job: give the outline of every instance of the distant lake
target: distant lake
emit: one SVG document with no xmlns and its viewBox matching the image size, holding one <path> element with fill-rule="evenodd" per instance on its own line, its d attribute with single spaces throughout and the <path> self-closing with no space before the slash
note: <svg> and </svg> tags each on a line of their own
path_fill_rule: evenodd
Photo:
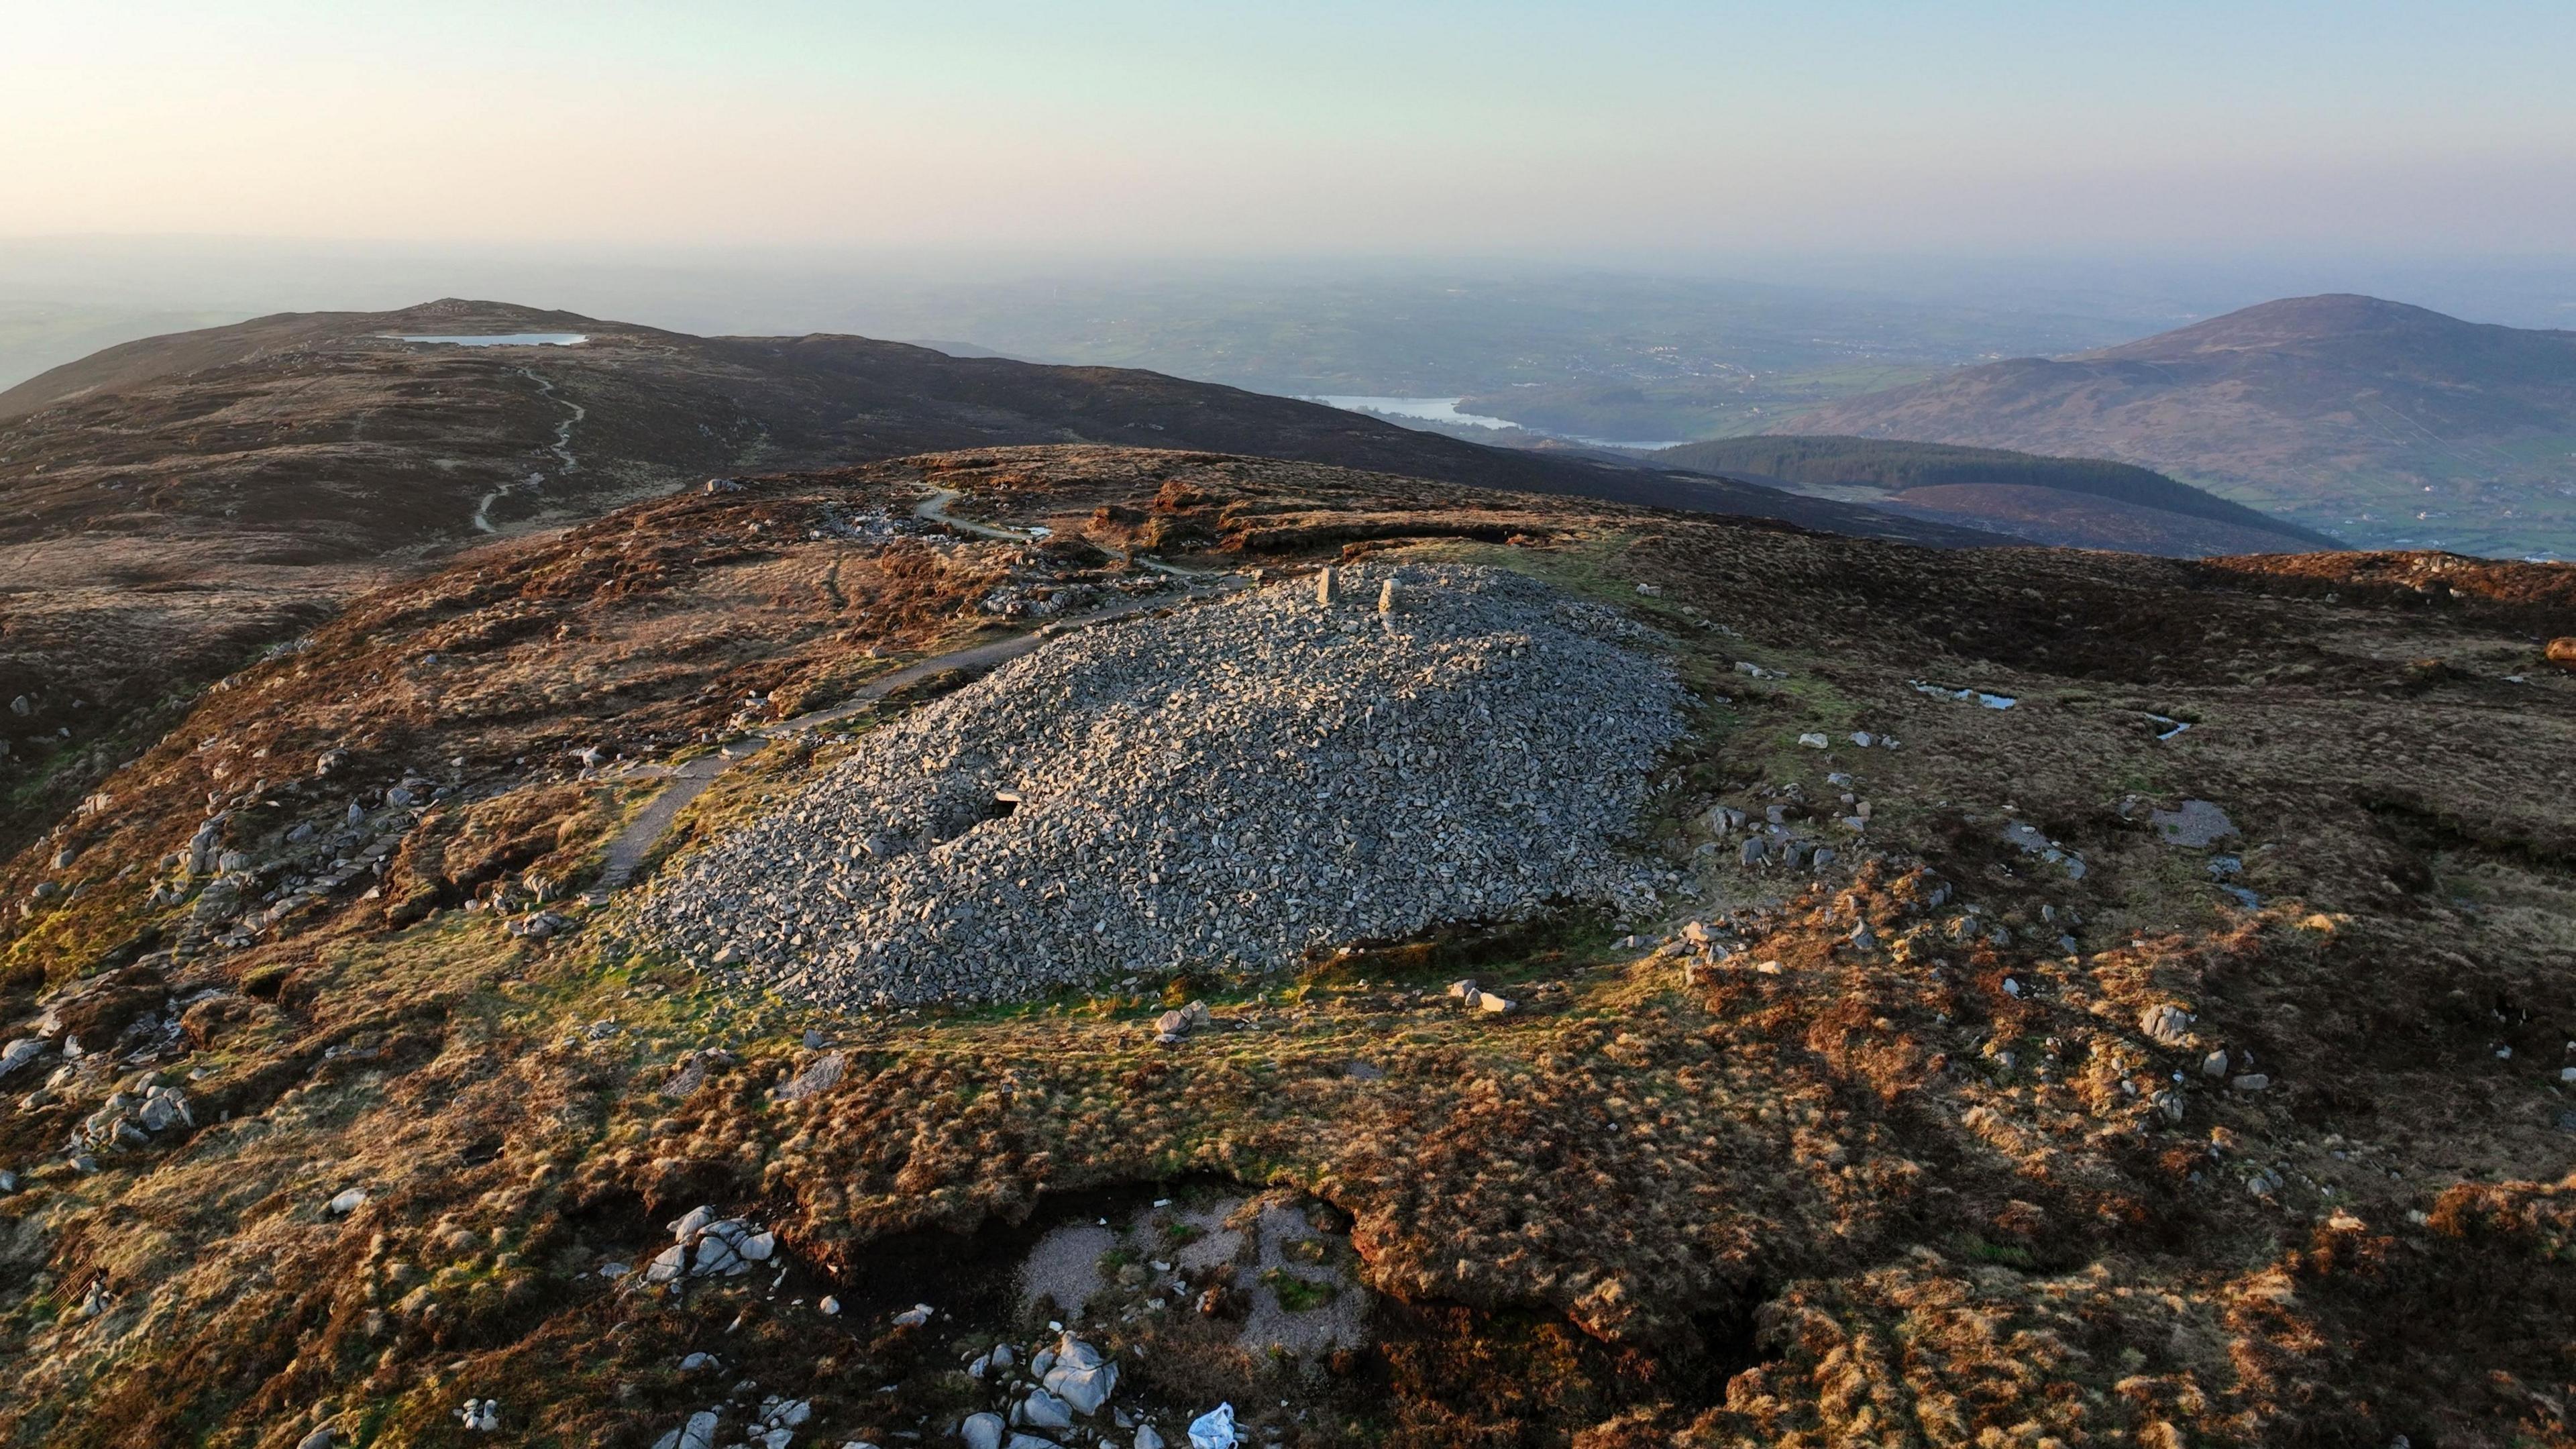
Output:
<svg viewBox="0 0 2576 1449">
<path fill-rule="evenodd" d="M 582 344 L 588 340 L 586 334 L 568 333 L 516 333 L 510 334 L 431 335 L 404 335 L 396 339 L 404 342 L 469 346 L 565 346 Z"/>
<path fill-rule="evenodd" d="M 1458 412 L 1457 406 L 1464 398 L 1425 398 L 1321 395 L 1305 399 L 1348 410 L 1451 424 L 1496 429 L 1511 429 L 1521 426 L 1506 419 Z"/>
<path fill-rule="evenodd" d="M 1387 417 L 1498 430 L 1517 429 L 1594 447 L 1636 451 L 1652 451 L 1677 445 L 1684 440 L 1644 441 L 1623 441 L 1560 433 L 1490 416 L 1458 412 L 1457 407 L 1463 397 L 1439 398 L 1333 395 L 1316 395 L 1303 399 L 1343 409 Z"/>
</svg>

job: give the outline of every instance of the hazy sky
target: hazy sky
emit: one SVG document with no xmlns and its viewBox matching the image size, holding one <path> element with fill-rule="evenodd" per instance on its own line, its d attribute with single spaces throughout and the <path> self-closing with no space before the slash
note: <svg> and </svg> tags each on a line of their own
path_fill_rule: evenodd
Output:
<svg viewBox="0 0 2576 1449">
<path fill-rule="evenodd" d="M 2576 225 L 2576 3 L 2091 3 L 1455 3 L 865 3 L 589 4 L 254 0 L 13 6 L 0 56 L 0 235 L 143 234 L 664 245 L 952 245 L 1020 250 L 1266 253 L 1436 252 L 1613 257 L 1805 246 L 1863 251 L 2127 246 L 2565 255 Z"/>
</svg>

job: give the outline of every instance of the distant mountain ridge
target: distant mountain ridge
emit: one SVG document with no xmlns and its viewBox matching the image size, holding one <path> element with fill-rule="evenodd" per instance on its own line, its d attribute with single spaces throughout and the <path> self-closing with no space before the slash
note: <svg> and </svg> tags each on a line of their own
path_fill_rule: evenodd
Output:
<svg viewBox="0 0 2576 1449">
<path fill-rule="evenodd" d="M 2358 545 L 2439 544 L 2471 551 L 2576 553 L 2576 332 L 2473 323 L 2415 306 L 2365 296 L 2336 294 L 2278 300 L 2125 344 L 2055 359 L 2012 359 L 1829 404 L 1795 418 L 1794 430 L 2100 457 L 2157 469 Z"/>
<path fill-rule="evenodd" d="M 1277 458 L 1441 482 L 1729 515 L 1927 546 L 1989 547 L 1990 533 L 1716 477 L 1485 447 L 1310 403 L 1131 369 L 1037 365 L 849 336 L 705 337 L 505 303 L 448 299 L 393 312 L 286 314 L 115 346 L 0 391 L 0 703 L 26 698 L 30 710 L 0 717 L 0 835 L 23 781 L 74 792 L 108 765 L 118 736 L 173 699 L 333 617 L 355 594 L 483 540 L 577 521 L 717 475 L 764 475 L 984 447 L 1079 443 Z M 429 346 L 403 335 L 581 333 L 580 346 Z"/>
<path fill-rule="evenodd" d="M 1778 519 L 1824 530 L 1934 544 L 1975 544 L 1974 535 L 1744 484 L 1481 446 L 1301 401 L 1125 368 L 1050 366 L 841 335 L 702 337 L 511 304 L 448 299 L 395 312 L 286 314 L 112 347 L 0 392 L 0 426 L 14 421 L 0 466 L 0 544 L 62 527 L 146 527 L 146 512 L 218 533 L 245 534 L 262 515 L 339 557 L 467 539 L 475 517 L 502 523 L 585 514 L 638 490 L 708 472 L 804 468 L 986 444 L 1097 442 L 1203 449 L 1331 463 L 1429 479 Z M 406 345 L 401 333 L 583 333 L 583 346 L 495 349 Z M 151 509 L 137 510 L 97 490 L 150 482 Z M 498 490 L 497 512 L 478 513 L 476 501 Z M 559 446 L 554 433 L 569 420 L 577 436 Z M 325 472 L 335 485 L 317 495 L 309 482 Z"/>
<path fill-rule="evenodd" d="M 2340 548 L 2334 537 L 2264 514 L 2147 469 L 2101 459 L 2046 457 L 2006 450 L 1846 436 L 1754 435 L 1679 445 L 1652 455 L 1656 462 L 1732 476 L 1992 528 L 2042 543 L 2188 555 Z"/>
</svg>

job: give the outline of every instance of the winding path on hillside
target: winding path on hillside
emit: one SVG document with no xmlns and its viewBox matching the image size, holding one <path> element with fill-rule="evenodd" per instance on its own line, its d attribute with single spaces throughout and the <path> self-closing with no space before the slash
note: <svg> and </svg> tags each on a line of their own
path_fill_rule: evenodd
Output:
<svg viewBox="0 0 2576 1449">
<path fill-rule="evenodd" d="M 561 473 L 567 475 L 579 471 L 579 462 L 570 445 L 574 428 L 588 417 L 586 408 L 567 397 L 559 396 L 551 382 L 528 367 L 517 371 L 534 384 L 545 399 L 569 409 L 569 417 L 555 424 L 555 442 L 546 449 L 558 459 Z M 501 529 L 490 520 L 489 511 L 494 503 L 514 490 L 516 484 L 506 484 L 484 494 L 478 501 L 472 520 L 475 529 L 486 534 L 497 534 Z M 525 483 L 532 488 L 541 486 L 543 473 L 531 473 Z"/>
<path fill-rule="evenodd" d="M 1057 622 L 1046 630 L 1010 635 L 916 661 L 867 682 L 841 703 L 756 730 L 751 735 L 674 767 L 642 766 L 624 772 L 623 779 L 663 777 L 671 783 L 613 839 L 596 889 L 610 892 L 627 886 L 681 812 L 725 772 L 779 740 L 789 739 L 847 718 L 908 685 L 954 670 L 981 673 L 1036 650 L 1052 635 L 1241 586 L 1240 576 L 1163 565 L 1130 555 L 1135 564 L 1191 581 L 1186 595 L 1156 594 L 1127 599 Z M 914 509 L 915 516 L 983 537 L 1007 542 L 1035 542 L 1038 535 L 951 517 L 944 510 L 957 491 L 940 489 Z"/>
</svg>

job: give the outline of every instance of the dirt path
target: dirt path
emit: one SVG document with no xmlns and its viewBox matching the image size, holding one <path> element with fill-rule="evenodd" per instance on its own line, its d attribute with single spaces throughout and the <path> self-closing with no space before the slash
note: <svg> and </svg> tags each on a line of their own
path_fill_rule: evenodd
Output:
<svg viewBox="0 0 2576 1449">
<path fill-rule="evenodd" d="M 914 507 L 913 516 L 924 520 L 941 523 L 968 533 L 994 540 L 1025 543 L 1036 542 L 1049 535 L 960 519 L 947 512 L 947 505 L 961 494 L 956 490 L 933 487 L 932 496 Z M 1195 581 L 1214 580 L 1229 576 L 1222 571 L 1186 568 L 1137 554 L 1131 550 L 1120 550 L 1120 556 L 1131 565 L 1172 577 Z"/>
<path fill-rule="evenodd" d="M 985 524 L 955 517 L 947 513 L 947 505 L 960 495 L 957 490 L 933 487 L 931 496 L 914 507 L 913 515 L 917 518 L 946 525 L 979 537 L 1002 541 L 1027 543 L 1038 541 L 1040 536 L 1032 532 Z"/>
<path fill-rule="evenodd" d="M 558 460 L 561 474 L 568 475 L 579 471 L 579 461 L 569 446 L 575 426 L 587 418 L 587 410 L 581 405 L 557 394 L 551 382 L 530 369 L 521 367 L 518 372 L 533 383 L 545 399 L 569 409 L 570 416 L 556 425 L 554 443 L 547 448 Z M 497 534 L 502 530 L 490 520 L 489 511 L 493 504 L 522 485 L 507 484 L 481 495 L 472 518 L 472 526 L 483 534 Z M 531 473 L 524 484 L 533 490 L 542 486 L 543 473 Z"/>
<path fill-rule="evenodd" d="M 1185 596 L 1152 595 L 1124 600 L 1060 622 L 1047 631 L 1017 634 L 916 661 L 871 680 L 839 704 L 764 727 L 711 753 L 674 767 L 639 766 L 618 778 L 667 778 L 671 783 L 611 843 L 597 889 L 610 892 L 627 886 L 680 812 L 723 773 L 776 741 L 791 738 L 847 718 L 905 686 L 954 669 L 980 673 L 1037 650 L 1051 635 L 1242 586 L 1238 576 L 1160 567 L 1156 570 L 1193 580 Z M 947 517 L 943 505 L 957 493 L 940 489 L 914 511 L 916 516 L 1003 541 L 1035 541 L 1027 534 Z M 1157 567 L 1139 559 L 1139 566 Z"/>
</svg>

